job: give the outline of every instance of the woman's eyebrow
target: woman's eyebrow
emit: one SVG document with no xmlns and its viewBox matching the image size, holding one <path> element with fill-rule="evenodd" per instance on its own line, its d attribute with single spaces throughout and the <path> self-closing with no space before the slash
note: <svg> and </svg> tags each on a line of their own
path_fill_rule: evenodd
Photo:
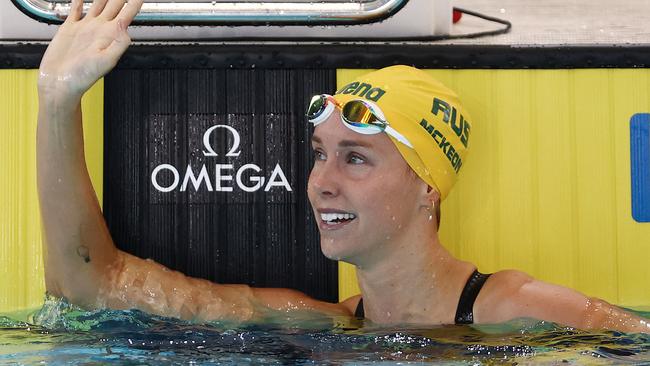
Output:
<svg viewBox="0 0 650 366">
<path fill-rule="evenodd" d="M 338 146 L 341 147 L 361 147 L 370 148 L 371 146 L 372 145 L 363 141 L 353 140 L 343 140 L 339 142 Z"/>
<path fill-rule="evenodd" d="M 368 143 L 363 141 L 355 140 L 341 140 L 338 144 L 339 147 L 361 147 L 370 148 L 371 144 Z M 316 135 L 312 135 L 311 139 L 311 143 L 322 144 L 322 140 L 317 136 Z"/>
</svg>

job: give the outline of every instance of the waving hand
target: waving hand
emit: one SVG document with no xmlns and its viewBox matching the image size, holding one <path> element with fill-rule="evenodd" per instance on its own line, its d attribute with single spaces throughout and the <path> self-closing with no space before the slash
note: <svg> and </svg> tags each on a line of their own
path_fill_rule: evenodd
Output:
<svg viewBox="0 0 650 366">
<path fill-rule="evenodd" d="M 58 91 L 70 92 L 75 96 L 80 96 L 86 91 L 100 78 L 110 71 L 116 64 L 131 42 L 127 29 L 142 6 L 143 0 L 131 0 L 127 3 L 123 0 L 95 0 L 86 15 L 82 15 L 83 5 L 83 0 L 72 0 L 70 14 L 53 39 L 42 60 L 40 67 L 39 88 L 44 89 L 54 88 Z"/>
</svg>

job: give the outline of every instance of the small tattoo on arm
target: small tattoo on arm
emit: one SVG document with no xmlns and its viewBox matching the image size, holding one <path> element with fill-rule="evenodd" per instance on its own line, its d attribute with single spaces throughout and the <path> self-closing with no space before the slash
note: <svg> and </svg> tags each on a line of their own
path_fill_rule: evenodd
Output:
<svg viewBox="0 0 650 366">
<path fill-rule="evenodd" d="M 89 252 L 88 248 L 85 246 L 79 246 L 77 249 L 77 253 L 80 257 L 84 259 L 85 263 L 89 263 L 91 259 L 90 260 Z"/>
</svg>

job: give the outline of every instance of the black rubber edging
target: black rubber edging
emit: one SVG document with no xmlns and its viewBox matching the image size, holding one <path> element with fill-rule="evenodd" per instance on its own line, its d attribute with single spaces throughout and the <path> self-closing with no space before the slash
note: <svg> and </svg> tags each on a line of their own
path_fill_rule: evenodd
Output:
<svg viewBox="0 0 650 366">
<path fill-rule="evenodd" d="M 427 69 L 559 69 L 586 68 L 650 68 L 650 45 L 572 46 L 532 47 L 447 45 L 431 44 L 361 44 L 321 43 L 315 42 L 303 44 L 250 44 L 246 43 L 169 45 L 164 43 L 156 44 L 132 45 L 117 65 L 117 69 L 167 69 L 178 68 L 199 69 L 222 68 L 267 68 L 271 69 L 296 68 L 316 69 L 327 68 L 379 68 L 396 64 L 405 64 Z M 37 68 L 46 48 L 44 44 L 0 44 L 0 69 Z"/>
</svg>

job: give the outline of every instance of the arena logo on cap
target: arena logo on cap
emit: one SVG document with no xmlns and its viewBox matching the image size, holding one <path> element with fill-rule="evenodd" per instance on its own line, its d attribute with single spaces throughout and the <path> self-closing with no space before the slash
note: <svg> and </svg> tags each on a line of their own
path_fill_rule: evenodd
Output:
<svg viewBox="0 0 650 366">
<path fill-rule="evenodd" d="M 198 175 L 189 163 L 186 167 L 181 185 L 179 169 L 170 164 L 160 164 L 151 172 L 151 182 L 155 189 L 164 193 L 173 191 L 180 187 L 180 192 L 186 191 L 190 183 L 196 192 L 203 187 L 210 192 L 232 192 L 234 187 L 227 183 L 234 181 L 231 171 L 235 171 L 234 180 L 236 187 L 246 192 L 255 192 L 263 188 L 266 193 L 274 187 L 280 187 L 291 193 L 292 189 L 279 163 L 277 163 L 268 178 L 263 174 L 258 174 L 263 171 L 259 166 L 253 163 L 247 163 L 236 169 L 233 164 L 214 164 L 214 181 L 210 180 L 207 167 L 204 162 L 198 170 Z M 237 157 L 241 152 L 239 148 L 241 138 L 239 132 L 231 126 L 225 125 L 215 125 L 206 130 L 203 136 L 203 155 L 207 157 L 214 157 L 218 156 L 210 142 L 210 136 L 216 129 L 223 128 L 232 135 L 232 144 L 224 156 Z M 163 186 L 160 182 L 159 174 L 171 173 L 173 179 L 171 184 Z"/>
<path fill-rule="evenodd" d="M 365 98 L 372 101 L 377 102 L 386 92 L 382 89 L 378 87 L 374 87 L 370 84 L 357 82 L 353 82 L 348 84 L 339 90 L 336 94 L 350 94 L 361 97 Z"/>
</svg>

